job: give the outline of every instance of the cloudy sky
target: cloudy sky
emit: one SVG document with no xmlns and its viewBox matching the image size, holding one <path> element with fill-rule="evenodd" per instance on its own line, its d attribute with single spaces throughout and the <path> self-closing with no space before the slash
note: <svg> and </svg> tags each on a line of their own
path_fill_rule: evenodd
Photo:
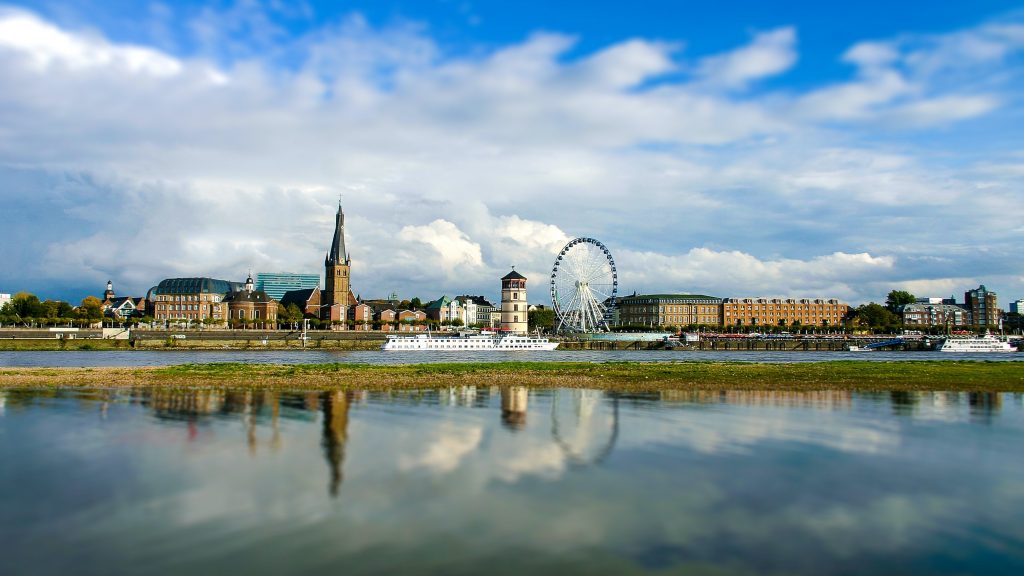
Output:
<svg viewBox="0 0 1024 576">
<path fill-rule="evenodd" d="M 339 196 L 344 200 L 355 291 L 365 297 L 481 293 L 496 298 L 499 278 L 512 265 L 532 279 L 531 301 L 546 302 L 545 282 L 556 252 L 573 236 L 596 236 L 612 250 L 620 272 L 620 293 L 678 291 L 728 296 L 837 297 L 854 304 L 881 299 L 892 288 L 948 297 L 983 283 L 999 293 L 1001 306 L 1024 296 L 1024 7 L 1021 2 L 789 2 L 782 8 L 758 1 L 601 3 L 411 1 L 170 3 L 86 0 L 75 2 L 17 2 L 0 8 L 0 291 L 31 290 L 44 297 L 78 300 L 114 279 L 119 294 L 140 294 L 164 277 L 203 275 L 236 280 L 253 271 L 321 272 Z"/>
</svg>

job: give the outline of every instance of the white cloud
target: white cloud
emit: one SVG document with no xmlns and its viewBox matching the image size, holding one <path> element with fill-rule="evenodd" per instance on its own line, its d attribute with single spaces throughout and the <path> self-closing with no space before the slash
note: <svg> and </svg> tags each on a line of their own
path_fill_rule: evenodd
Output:
<svg viewBox="0 0 1024 576">
<path fill-rule="evenodd" d="M 237 278 L 247 267 L 320 271 L 337 194 L 344 194 L 355 289 L 368 297 L 396 290 L 408 294 L 496 293 L 496 279 L 512 264 L 532 278 L 546 278 L 554 252 L 572 236 L 598 236 L 616 254 L 624 291 L 682 289 L 695 284 L 721 295 L 792 292 L 857 299 L 877 298 L 882 282 L 977 277 L 1023 289 L 1010 255 L 981 262 L 962 247 L 1013 245 L 1012 227 L 991 229 L 992 220 L 1020 221 L 1018 158 L 988 157 L 975 168 L 957 158 L 956 123 L 971 118 L 1013 118 L 1018 26 L 988 25 L 943 36 L 884 39 L 854 44 L 842 58 L 856 67 L 850 81 L 791 90 L 755 89 L 755 82 L 793 69 L 798 59 L 795 27 L 758 33 L 748 45 L 700 60 L 684 59 L 679 43 L 636 38 L 579 55 L 572 35 L 539 32 L 517 44 L 453 54 L 414 23 L 377 28 L 355 15 L 296 36 L 276 23 L 272 9 L 251 17 L 204 13 L 209 61 L 61 27 L 28 12 L 5 10 L 0 16 L 0 119 L 0 199 L 5 203 L 4 242 L 23 245 L 31 214 L 52 232 L 12 258 L 10 282 L 72 275 L 98 283 L 111 277 L 135 293 L 170 275 L 201 274 Z M 914 254 L 955 253 L 940 271 L 897 272 Z M 950 136 L 923 152 L 915 131 L 935 126 Z M 970 45 L 970 66 L 949 67 L 949 46 Z M 232 45 L 243 28 L 257 38 L 248 46 Z M 810 283 L 785 282 L 787 272 Z"/>
<path fill-rule="evenodd" d="M 431 431 L 431 436 L 428 440 L 429 444 L 412 455 L 401 455 L 398 460 L 398 468 L 403 471 L 423 468 L 440 475 L 452 472 L 458 468 L 463 459 L 477 451 L 483 438 L 483 429 L 481 425 L 469 428 L 461 428 L 447 425 Z"/>
<path fill-rule="evenodd" d="M 457 268 L 464 267 L 473 268 L 483 266 L 480 245 L 474 242 L 453 223 L 442 219 L 437 219 L 427 225 L 421 226 L 409 226 L 403 227 L 399 235 L 400 240 L 407 243 L 421 243 L 430 246 L 436 253 L 437 264 L 449 274 L 455 273 Z"/>
<path fill-rule="evenodd" d="M 709 85 L 737 89 L 741 89 L 755 81 L 787 71 L 796 63 L 798 56 L 795 48 L 796 40 L 796 30 L 790 26 L 758 34 L 749 45 L 724 54 L 706 58 L 700 64 L 697 74 Z"/>
<path fill-rule="evenodd" d="M 788 259 L 762 260 L 750 254 L 738 251 L 717 251 L 706 248 L 694 248 L 677 257 L 648 252 L 627 252 L 616 258 L 632 263 L 621 275 L 621 284 L 642 287 L 664 286 L 679 292 L 710 292 L 714 295 L 733 296 L 841 297 L 848 298 L 855 296 L 858 291 L 857 284 L 871 278 L 881 272 L 889 272 L 896 266 L 896 259 L 890 256 L 873 256 L 867 253 L 851 254 L 839 252 L 806 260 Z M 736 289 L 749 290 L 754 286 L 757 293 L 738 293 Z M 653 291 L 645 288 L 640 291 Z"/>
<path fill-rule="evenodd" d="M 65 66 L 71 70 L 79 70 L 103 67 L 117 67 L 127 72 L 148 74 L 156 76 L 172 76 L 178 74 L 183 67 L 179 61 L 158 51 L 138 46 L 124 45 L 113 45 L 102 39 L 77 36 L 66 32 L 42 20 L 30 13 L 5 9 L 0 12 L 0 48 L 19 52 L 24 55 L 27 63 L 40 71 L 46 71 L 53 66 Z"/>
</svg>

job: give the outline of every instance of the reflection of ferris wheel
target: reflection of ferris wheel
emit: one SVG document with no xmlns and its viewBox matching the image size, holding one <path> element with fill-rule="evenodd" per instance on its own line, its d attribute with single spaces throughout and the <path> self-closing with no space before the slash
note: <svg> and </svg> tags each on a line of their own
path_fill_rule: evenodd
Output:
<svg viewBox="0 0 1024 576">
<path fill-rule="evenodd" d="M 558 319 L 558 331 L 589 332 L 608 330 L 608 321 L 614 305 L 618 287 L 616 265 L 609 250 L 598 240 L 591 238 L 576 238 L 568 243 L 559 253 L 553 266 L 550 289 L 552 304 Z"/>
<path fill-rule="evenodd" d="M 571 466 L 584 466 L 602 463 L 615 448 L 619 434 L 619 398 L 617 394 L 607 394 L 611 399 L 611 410 L 603 409 L 607 404 L 602 400 L 606 395 L 596 391 L 586 390 L 556 390 L 552 396 L 551 433 L 554 440 L 566 457 Z M 575 425 L 564 426 L 560 420 L 566 411 L 559 407 L 559 398 L 566 395 L 572 396 L 572 411 L 575 416 Z"/>
</svg>

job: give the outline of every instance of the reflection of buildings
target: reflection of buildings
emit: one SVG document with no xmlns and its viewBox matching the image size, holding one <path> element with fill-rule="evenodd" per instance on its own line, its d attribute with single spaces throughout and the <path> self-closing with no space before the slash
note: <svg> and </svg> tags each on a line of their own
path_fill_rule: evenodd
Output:
<svg viewBox="0 0 1024 576">
<path fill-rule="evenodd" d="M 320 400 L 323 416 L 323 426 L 322 445 L 330 470 L 331 479 L 329 489 L 331 496 L 337 497 L 343 478 L 343 465 L 347 435 L 348 416 L 351 397 L 348 393 L 337 391 L 322 393 Z"/>
<path fill-rule="evenodd" d="M 660 398 L 663 402 L 706 403 L 721 403 L 754 406 L 781 407 L 806 407 L 836 409 L 847 409 L 851 406 L 853 394 L 849 391 L 811 391 L 807 392 L 789 391 L 661 391 Z"/>
<path fill-rule="evenodd" d="M 1002 395 L 999 393 L 968 393 L 968 399 L 972 420 L 986 424 L 991 424 L 994 417 L 998 415 L 1002 406 Z"/>
<path fill-rule="evenodd" d="M 526 420 L 528 399 L 528 389 L 523 386 L 500 386 L 501 406 L 501 420 L 504 425 L 512 430 L 520 430 L 524 428 L 526 424 Z"/>
</svg>

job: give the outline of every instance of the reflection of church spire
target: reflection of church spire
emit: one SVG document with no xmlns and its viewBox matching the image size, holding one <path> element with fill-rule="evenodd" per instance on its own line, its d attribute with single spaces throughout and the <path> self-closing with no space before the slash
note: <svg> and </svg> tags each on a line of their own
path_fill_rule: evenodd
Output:
<svg viewBox="0 0 1024 576">
<path fill-rule="evenodd" d="M 323 413 L 323 431 L 322 444 L 325 456 L 330 467 L 331 479 L 329 490 L 331 496 L 336 497 L 343 481 L 343 465 L 347 435 L 347 429 L 350 398 L 343 392 L 324 392 L 321 396 L 320 402 Z"/>
<path fill-rule="evenodd" d="M 525 427 L 528 401 L 528 391 L 526 387 L 522 386 L 500 386 L 501 404 L 501 420 L 503 424 L 512 430 L 520 430 Z"/>
</svg>

